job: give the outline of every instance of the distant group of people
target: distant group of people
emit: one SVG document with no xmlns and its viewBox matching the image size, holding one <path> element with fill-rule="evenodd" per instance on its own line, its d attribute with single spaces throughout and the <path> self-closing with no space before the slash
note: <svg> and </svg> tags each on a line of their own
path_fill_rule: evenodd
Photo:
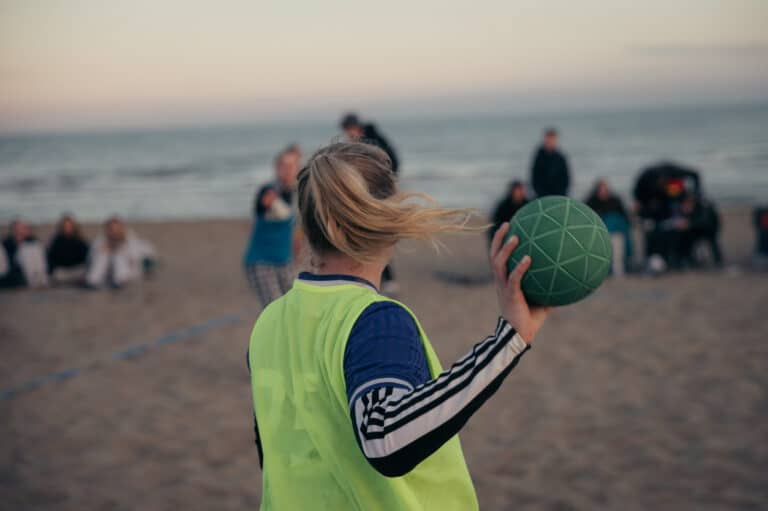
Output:
<svg viewBox="0 0 768 511">
<path fill-rule="evenodd" d="M 156 262 L 155 250 L 150 243 L 136 236 L 118 216 L 112 216 L 104 224 L 102 234 L 91 242 L 85 237 L 78 223 L 72 215 L 66 214 L 61 217 L 49 242 L 46 246 L 36 237 L 27 223 L 19 218 L 11 223 L 8 235 L 4 238 L 0 252 L 0 288 L 45 287 L 51 285 L 76 285 L 89 288 L 120 287 L 141 277 L 153 268 Z"/>
<path fill-rule="evenodd" d="M 274 158 L 274 178 L 256 191 L 253 208 L 254 220 L 243 260 L 246 277 L 253 291 L 265 306 L 288 291 L 292 285 L 295 274 L 295 262 L 300 258 L 305 241 L 296 225 L 298 196 L 297 182 L 302 163 L 302 152 L 298 144 L 290 144 Z M 722 253 L 718 244 L 719 218 L 713 206 L 701 196 L 699 189 L 683 190 L 677 195 L 669 195 L 676 183 L 664 180 L 666 174 L 657 176 L 653 179 L 641 178 L 642 185 L 635 191 L 636 201 L 634 213 L 640 218 L 646 241 L 646 267 L 654 271 L 699 265 L 694 248 L 702 239 L 709 244 L 714 264 L 722 264 Z M 598 179 L 584 201 L 603 219 L 610 233 L 614 257 L 611 273 L 620 276 L 631 269 L 634 251 L 632 231 L 633 216 L 605 179 Z M 571 176 L 567 158 L 559 148 L 559 135 L 555 128 L 545 130 L 541 145 L 536 150 L 531 162 L 530 185 L 533 196 L 568 195 L 571 187 Z M 359 141 L 377 146 L 389 156 L 391 172 L 398 175 L 400 160 L 392 145 L 373 124 L 362 122 L 356 114 L 348 114 L 341 119 L 340 126 L 349 141 Z M 530 201 L 528 188 L 522 180 L 513 180 L 503 197 L 492 211 L 489 240 L 499 227 Z M 382 291 L 388 295 L 398 292 L 392 268 L 388 264 L 382 276 Z"/>
<path fill-rule="evenodd" d="M 719 215 L 712 202 L 703 197 L 696 172 L 666 164 L 643 171 L 634 190 L 635 213 L 640 220 L 645 239 L 645 268 L 655 273 L 670 269 L 701 266 L 702 262 L 697 247 L 704 245 L 709 248 L 713 264 L 720 266 L 724 262 L 718 238 L 720 229 Z M 612 272 L 618 276 L 630 269 L 633 256 L 632 217 L 619 196 L 612 191 L 606 179 L 598 179 L 585 201 L 602 219 L 610 233 L 614 257 Z M 534 154 L 531 167 L 530 183 L 536 198 L 551 195 L 568 195 L 571 181 L 568 163 L 558 146 L 558 132 L 552 127 L 544 132 L 543 142 Z M 508 220 L 529 201 L 526 184 L 519 180 L 514 180 L 491 214 L 492 225 L 489 231 L 489 239 L 502 223 Z"/>
<path fill-rule="evenodd" d="M 297 180 L 302 164 L 302 151 L 298 144 L 291 144 L 276 155 L 273 161 L 274 176 L 271 181 L 260 186 L 255 195 L 253 209 L 253 223 L 242 261 L 248 283 L 264 307 L 286 293 L 292 285 L 295 274 L 295 264 L 302 255 L 305 242 L 296 224 L 298 199 Z M 363 122 L 354 114 L 347 114 L 341 119 L 340 126 L 349 141 L 358 141 L 378 146 L 389 156 L 392 173 L 397 174 L 400 160 L 392 146 L 373 124 Z M 392 268 L 388 264 L 382 276 L 382 291 L 389 294 L 398 292 Z"/>
</svg>

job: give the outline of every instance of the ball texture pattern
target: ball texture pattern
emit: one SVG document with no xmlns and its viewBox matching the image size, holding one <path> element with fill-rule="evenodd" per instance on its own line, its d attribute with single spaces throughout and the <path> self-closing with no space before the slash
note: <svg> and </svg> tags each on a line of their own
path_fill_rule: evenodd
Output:
<svg viewBox="0 0 768 511">
<path fill-rule="evenodd" d="M 530 303 L 541 305 L 561 306 L 580 301 L 599 287 L 609 272 L 612 254 L 609 234 L 601 218 L 584 203 L 563 196 L 548 196 L 533 201 L 522 208 L 513 216 L 507 238 L 517 234 L 520 242 L 507 263 L 510 272 L 525 255 L 531 255 L 532 262 L 521 283 L 522 289 Z"/>
</svg>

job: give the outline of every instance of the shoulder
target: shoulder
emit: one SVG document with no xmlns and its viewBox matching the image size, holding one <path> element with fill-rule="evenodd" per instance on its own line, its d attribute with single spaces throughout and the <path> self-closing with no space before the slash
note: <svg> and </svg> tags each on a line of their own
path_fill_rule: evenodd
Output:
<svg viewBox="0 0 768 511">
<path fill-rule="evenodd" d="M 388 333 L 396 335 L 400 333 L 410 334 L 414 333 L 418 334 L 418 328 L 412 314 L 403 305 L 396 302 L 387 300 L 373 303 L 365 308 L 358 318 L 353 327 L 350 336 L 365 332 L 381 331 L 380 329 Z"/>
<path fill-rule="evenodd" d="M 407 388 L 412 388 L 429 380 L 430 374 L 425 351 L 422 343 L 419 329 L 413 316 L 403 305 L 395 302 L 384 301 L 371 304 L 360 314 L 349 336 L 344 353 L 344 370 L 348 401 L 353 401 L 353 397 L 359 394 L 361 389 L 369 389 L 387 384 L 403 385 Z"/>
</svg>

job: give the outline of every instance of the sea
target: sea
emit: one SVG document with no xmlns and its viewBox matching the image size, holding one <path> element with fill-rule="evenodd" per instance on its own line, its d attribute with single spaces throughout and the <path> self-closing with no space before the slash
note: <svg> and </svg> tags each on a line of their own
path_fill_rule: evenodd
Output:
<svg viewBox="0 0 768 511">
<path fill-rule="evenodd" d="M 768 203 L 768 103 L 723 107 L 587 112 L 379 119 L 377 126 L 397 150 L 402 160 L 400 184 L 404 189 L 428 193 L 444 205 L 490 210 L 512 179 L 528 180 L 532 156 L 544 129 L 553 125 L 560 132 L 562 149 L 569 161 L 572 178 L 572 196 L 583 199 L 598 178 L 605 177 L 619 195 L 630 201 L 633 184 L 643 168 L 662 161 L 675 162 L 699 171 L 705 194 L 720 205 Z M 51 222 L 67 211 L 84 221 L 100 221 L 112 213 L 134 220 L 245 218 L 251 215 L 254 191 L 272 178 L 271 163 L 276 152 L 290 143 L 299 143 L 307 156 L 323 145 L 341 138 L 335 118 L 324 122 L 260 122 L 247 125 L 226 125 L 91 132 L 0 135 L 0 222 L 19 217 L 35 222 Z"/>
</svg>

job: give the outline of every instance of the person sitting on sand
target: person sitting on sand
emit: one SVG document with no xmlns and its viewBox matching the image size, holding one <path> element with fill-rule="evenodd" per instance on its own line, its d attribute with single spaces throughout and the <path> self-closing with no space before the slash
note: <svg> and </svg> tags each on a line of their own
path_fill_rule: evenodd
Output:
<svg viewBox="0 0 768 511">
<path fill-rule="evenodd" d="M 41 287 L 48 285 L 47 271 L 44 250 L 42 245 L 33 234 L 28 224 L 19 218 L 10 223 L 9 235 L 2 241 L 2 263 L 0 263 L 0 288 Z"/>
<path fill-rule="evenodd" d="M 489 244 L 495 233 L 504 222 L 508 222 L 520 208 L 524 206 L 529 202 L 526 195 L 525 185 L 519 180 L 513 180 L 509 185 L 507 194 L 499 201 L 494 209 L 491 217 L 492 225 L 488 231 Z"/>
<path fill-rule="evenodd" d="M 622 276 L 627 269 L 631 260 L 633 247 L 631 232 L 631 225 L 629 216 L 620 197 L 613 193 L 605 179 L 597 179 L 592 191 L 584 202 L 599 215 L 605 224 L 611 236 L 613 259 L 611 271 L 614 276 Z"/>
<path fill-rule="evenodd" d="M 417 318 L 406 306 L 379 293 L 383 269 L 401 239 L 433 240 L 440 233 L 474 230 L 466 225 L 469 211 L 426 206 L 413 201 L 414 196 L 399 191 L 386 154 L 375 146 L 358 143 L 336 143 L 318 151 L 299 175 L 297 192 L 300 220 L 312 254 L 314 273 L 301 273 L 290 291 L 263 311 L 252 329 L 247 357 L 251 380 L 257 449 L 263 470 L 262 508 L 293 510 L 319 509 L 448 510 L 475 511 L 479 506 L 457 434 L 470 418 L 496 391 L 525 354 L 545 320 L 550 309 L 528 305 L 519 284 L 531 261 L 526 255 L 510 274 L 505 265 L 518 243 L 517 236 L 504 243 L 510 225 L 506 223 L 496 232 L 490 250 L 500 316 L 485 338 L 444 371 Z"/>
<path fill-rule="evenodd" d="M 80 281 L 85 277 L 89 248 L 88 241 L 82 234 L 79 226 L 71 214 L 64 214 L 59 221 L 56 231 L 48 246 L 47 255 L 48 272 L 54 282 L 63 283 Z"/>
<path fill-rule="evenodd" d="M 713 203 L 693 193 L 687 193 L 684 197 L 681 204 L 681 211 L 686 220 L 685 228 L 680 233 L 681 239 L 679 245 L 681 254 L 680 258 L 684 264 L 694 267 L 699 267 L 703 263 L 699 259 L 695 249 L 700 242 L 705 243 L 710 249 L 712 261 L 716 267 L 721 267 L 723 263 L 723 257 L 718 238 L 720 229 L 720 220 L 719 215 Z"/>
<path fill-rule="evenodd" d="M 753 223 L 755 230 L 755 248 L 753 256 L 753 264 L 754 268 L 761 270 L 768 269 L 768 207 L 764 206 L 757 206 L 753 212 Z"/>
<path fill-rule="evenodd" d="M 138 280 L 155 265 L 156 259 L 155 252 L 150 243 L 137 237 L 132 231 L 128 229 L 119 217 L 113 216 L 104 223 L 104 234 L 92 242 L 89 253 L 89 266 L 86 276 L 86 285 L 91 288 L 110 287 L 118 288 L 132 281 Z"/>
<path fill-rule="evenodd" d="M 247 279 L 251 288 L 265 307 L 290 289 L 294 277 L 293 260 L 299 249 L 300 239 L 294 236 L 295 218 L 294 194 L 299 161 L 295 151 L 283 150 L 274 159 L 275 181 L 262 186 L 256 195 L 254 203 L 254 220 L 249 242 L 243 257 L 243 262 Z"/>
</svg>

